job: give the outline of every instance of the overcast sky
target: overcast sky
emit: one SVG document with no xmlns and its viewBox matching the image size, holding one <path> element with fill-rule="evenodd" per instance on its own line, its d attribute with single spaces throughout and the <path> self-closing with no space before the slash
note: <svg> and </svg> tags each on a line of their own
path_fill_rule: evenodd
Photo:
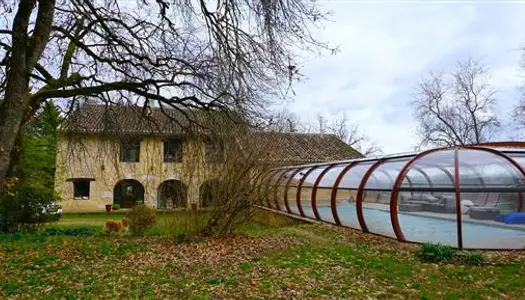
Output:
<svg viewBox="0 0 525 300">
<path fill-rule="evenodd" d="M 416 84 L 431 69 L 449 70 L 458 60 L 470 57 L 480 58 L 492 71 L 492 84 L 498 91 L 499 106 L 496 110 L 505 123 L 509 121 L 509 114 L 518 97 L 518 87 L 525 79 L 519 67 L 522 52 L 521 48 L 525 43 L 525 1 L 389 1 L 353 1 L 349 0 L 329 1 L 320 2 L 322 8 L 333 11 L 318 37 L 340 47 L 340 53 L 309 58 L 300 69 L 307 79 L 295 86 L 295 101 L 286 104 L 287 109 L 306 119 L 314 119 L 317 112 L 332 118 L 343 113 L 353 122 L 357 123 L 388 153 L 412 151 L 417 142 L 415 124 L 409 104 Z M 513 134 L 511 127 L 506 126 L 499 139 L 509 139 Z"/>
</svg>

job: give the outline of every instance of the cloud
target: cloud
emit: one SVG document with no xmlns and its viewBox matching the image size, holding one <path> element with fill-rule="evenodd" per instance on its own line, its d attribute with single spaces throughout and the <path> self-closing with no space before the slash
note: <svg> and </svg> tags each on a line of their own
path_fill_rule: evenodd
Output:
<svg viewBox="0 0 525 300">
<path fill-rule="evenodd" d="M 308 79 L 295 86 L 296 96 L 294 102 L 286 104 L 288 109 L 307 119 L 313 119 L 318 112 L 331 118 L 344 113 L 353 122 L 357 123 L 382 146 L 386 153 L 411 151 L 418 142 L 410 104 L 415 85 L 430 69 L 449 69 L 459 60 L 469 56 L 480 57 L 493 69 L 492 83 L 507 98 L 516 98 L 516 90 L 522 79 L 519 73 L 520 47 L 525 40 L 525 36 L 521 30 L 525 26 L 525 21 L 519 13 L 524 5 L 454 4 L 418 3 L 418 4 L 375 2 L 371 4 L 342 2 L 321 2 L 322 8 L 333 11 L 332 19 L 316 35 L 322 40 L 339 46 L 340 52 L 335 55 L 327 55 L 319 57 L 310 57 L 301 70 Z M 505 99 L 505 103 L 497 111 L 504 115 L 513 105 L 516 99 Z"/>
</svg>

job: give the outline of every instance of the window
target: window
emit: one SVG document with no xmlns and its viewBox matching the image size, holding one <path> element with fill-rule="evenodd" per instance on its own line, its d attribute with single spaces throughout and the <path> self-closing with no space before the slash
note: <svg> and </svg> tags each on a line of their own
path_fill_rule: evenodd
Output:
<svg viewBox="0 0 525 300">
<path fill-rule="evenodd" d="M 222 141 L 207 141 L 205 144 L 205 161 L 210 163 L 219 162 L 223 162 L 224 160 L 224 145 Z"/>
<path fill-rule="evenodd" d="M 170 139 L 164 141 L 164 162 L 182 162 L 182 152 L 183 150 L 182 145 L 182 141 L 179 139 Z"/>
<path fill-rule="evenodd" d="M 125 140 L 121 141 L 120 146 L 120 161 L 123 162 L 139 162 L 140 160 L 140 139 L 128 139 L 130 140 Z"/>
<path fill-rule="evenodd" d="M 77 200 L 85 200 L 89 199 L 90 193 L 90 181 L 88 180 L 75 180 L 74 182 L 73 180 L 74 194 L 74 199 Z"/>
</svg>

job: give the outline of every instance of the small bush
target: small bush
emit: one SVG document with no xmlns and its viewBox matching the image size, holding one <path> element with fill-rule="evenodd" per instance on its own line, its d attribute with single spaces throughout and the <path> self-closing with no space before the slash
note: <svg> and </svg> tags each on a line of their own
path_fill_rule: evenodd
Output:
<svg viewBox="0 0 525 300">
<path fill-rule="evenodd" d="M 486 259 L 485 254 L 479 252 L 463 251 L 459 251 L 453 247 L 437 244 L 423 244 L 420 249 L 417 255 L 422 261 L 427 262 L 431 262 L 435 263 L 442 262 L 448 262 L 452 261 L 458 263 L 473 265 L 481 265 L 485 263 Z"/>
<path fill-rule="evenodd" d="M 478 252 L 462 251 L 457 253 L 457 259 L 462 262 L 466 264 L 473 265 L 481 265 L 485 263 L 486 258 L 485 254 Z"/>
<path fill-rule="evenodd" d="M 112 209 L 115 210 L 119 210 L 120 208 L 120 204 L 116 203 L 115 202 L 112 206 Z"/>
<path fill-rule="evenodd" d="M 146 230 L 156 222 L 156 212 L 155 210 L 144 205 L 135 205 L 127 215 L 128 222 L 131 233 L 135 235 L 143 235 Z"/>
<path fill-rule="evenodd" d="M 187 237 L 185 233 L 183 232 L 178 232 L 173 238 L 174 245 L 175 244 L 180 244 L 185 242 L 186 240 L 187 242 Z"/>
<path fill-rule="evenodd" d="M 0 231 L 5 233 L 22 231 L 35 231 L 40 223 L 43 223 L 49 220 L 49 215 L 45 212 L 44 208 L 49 206 L 57 200 L 56 195 L 51 189 L 22 184 L 18 184 L 8 190 L 3 190 L 0 194 Z"/>
<path fill-rule="evenodd" d="M 422 245 L 417 255 L 422 261 L 429 262 L 443 262 L 450 261 L 454 259 L 456 255 L 456 250 L 449 246 L 438 244 L 429 244 L 427 243 Z"/>
</svg>

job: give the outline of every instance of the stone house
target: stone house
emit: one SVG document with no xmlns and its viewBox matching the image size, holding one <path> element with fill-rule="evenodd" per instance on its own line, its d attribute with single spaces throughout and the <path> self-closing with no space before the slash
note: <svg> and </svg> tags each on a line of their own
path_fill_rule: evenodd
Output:
<svg viewBox="0 0 525 300">
<path fill-rule="evenodd" d="M 218 113 L 198 110 L 181 110 L 153 107 L 140 108 L 124 106 L 85 104 L 73 112 L 60 128 L 61 135 L 57 149 L 55 183 L 55 188 L 61 198 L 61 205 L 65 211 L 101 211 L 106 204 L 118 203 L 123 207 L 129 207 L 138 201 L 143 201 L 146 205 L 160 209 L 168 207 L 185 208 L 193 204 L 198 207 L 205 206 L 210 187 L 218 179 L 216 171 L 229 155 L 242 155 L 235 151 L 230 151 L 222 138 L 211 138 L 205 133 L 212 128 L 216 131 L 220 124 L 216 123 Z M 332 134 L 321 134 L 257 132 L 246 129 L 251 133 L 250 144 L 256 147 L 264 147 L 266 163 L 276 166 L 348 159 L 362 156 Z M 223 126 L 224 131 L 231 131 L 231 127 Z M 193 172 L 197 167 L 201 172 Z"/>
</svg>

